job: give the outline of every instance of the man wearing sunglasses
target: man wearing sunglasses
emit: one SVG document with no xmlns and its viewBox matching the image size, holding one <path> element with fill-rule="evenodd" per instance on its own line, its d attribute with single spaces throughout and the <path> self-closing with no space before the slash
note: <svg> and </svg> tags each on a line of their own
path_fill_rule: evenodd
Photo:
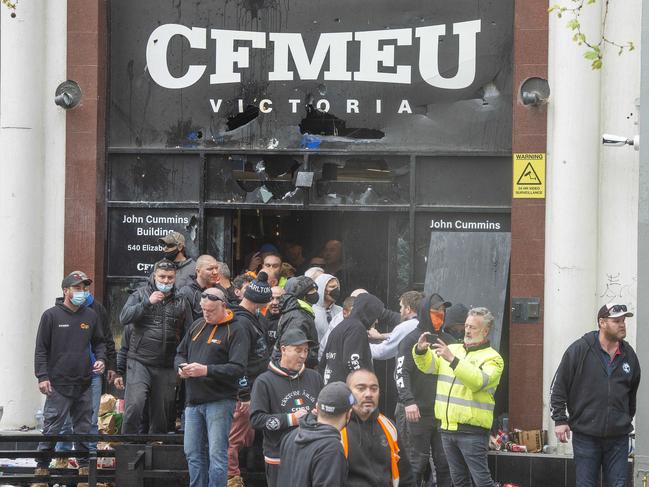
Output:
<svg viewBox="0 0 649 487">
<path fill-rule="evenodd" d="M 176 286 L 178 290 L 191 283 L 196 264 L 193 259 L 187 257 L 186 243 L 184 235 L 178 232 L 172 231 L 163 237 L 158 239 L 159 243 L 163 246 L 163 253 L 164 259 L 171 261 L 176 265 Z"/>
<path fill-rule="evenodd" d="M 238 394 L 239 380 L 246 372 L 250 342 L 248 330 L 237 321 L 233 312 L 226 306 L 224 293 L 218 288 L 208 288 L 202 294 L 201 304 L 204 316 L 194 322 L 178 347 L 174 363 L 178 375 L 186 383 L 186 396 L 184 449 L 187 460 L 191 486 L 214 486 L 225 487 L 227 483 L 228 457 L 228 438 Z"/>
<path fill-rule="evenodd" d="M 133 325 L 127 357 L 125 408 L 122 430 L 122 434 L 135 434 L 140 431 L 145 405 L 149 407 L 149 434 L 165 434 L 172 428 L 175 417 L 175 396 L 176 376 L 173 364 L 176 349 L 187 329 L 193 321 L 190 306 L 186 299 L 175 290 L 176 268 L 174 262 L 164 259 L 155 264 L 154 271 L 147 284 L 137 289 L 129 297 L 120 314 L 120 321 L 124 327 L 129 324 Z"/>
<path fill-rule="evenodd" d="M 570 345 L 564 354 L 552 383 L 550 405 L 552 418 L 555 422 L 555 433 L 558 440 L 564 443 L 572 437 L 574 456 L 576 468 L 576 487 L 588 487 L 598 485 L 600 467 L 607 486 L 627 486 L 629 442 L 629 434 L 633 429 L 632 421 L 636 410 L 636 395 L 640 379 L 640 365 L 634 350 L 624 339 L 626 335 L 626 318 L 634 315 L 622 304 L 610 303 L 601 307 L 597 316 L 598 330 L 587 333 Z"/>
</svg>

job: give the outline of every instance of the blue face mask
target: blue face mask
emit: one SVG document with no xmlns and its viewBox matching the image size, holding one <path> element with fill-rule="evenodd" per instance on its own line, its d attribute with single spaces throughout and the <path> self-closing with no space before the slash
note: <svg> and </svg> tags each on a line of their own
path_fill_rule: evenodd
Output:
<svg viewBox="0 0 649 487">
<path fill-rule="evenodd" d="M 72 293 L 71 303 L 75 306 L 80 306 L 84 304 L 86 300 L 86 298 L 90 295 L 89 291 L 76 291 Z"/>
<path fill-rule="evenodd" d="M 173 284 L 164 284 L 157 281 L 156 282 L 156 286 L 158 290 L 164 293 L 169 293 L 173 287 Z"/>
</svg>

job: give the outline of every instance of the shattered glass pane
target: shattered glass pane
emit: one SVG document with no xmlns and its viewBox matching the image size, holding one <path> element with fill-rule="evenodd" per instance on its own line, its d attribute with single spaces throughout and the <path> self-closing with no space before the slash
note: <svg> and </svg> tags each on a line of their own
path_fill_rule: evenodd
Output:
<svg viewBox="0 0 649 487">
<path fill-rule="evenodd" d="M 407 205 L 409 201 L 409 175 L 410 169 L 408 157 L 400 156 L 377 157 L 367 156 L 316 156 L 312 158 L 311 170 L 315 172 L 315 184 L 311 203 L 337 205 Z"/>
<path fill-rule="evenodd" d="M 286 204 L 303 204 L 303 191 L 296 191 L 295 182 L 298 170 L 302 167 L 302 160 L 291 156 L 279 155 L 238 155 L 222 156 L 208 156 L 207 173 L 206 200 L 233 203 Z"/>
</svg>

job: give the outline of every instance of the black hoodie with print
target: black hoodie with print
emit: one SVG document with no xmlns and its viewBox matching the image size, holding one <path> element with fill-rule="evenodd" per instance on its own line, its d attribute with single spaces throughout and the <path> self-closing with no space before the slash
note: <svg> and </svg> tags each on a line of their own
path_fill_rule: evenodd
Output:
<svg viewBox="0 0 649 487">
<path fill-rule="evenodd" d="M 345 319 L 331 331 L 321 358 L 320 369 L 323 376 L 325 385 L 330 382 L 339 381 L 345 382 L 349 372 L 362 368 L 373 370 L 372 358 L 367 331 L 375 322 L 384 310 L 384 305 L 378 298 L 368 293 L 364 293 L 358 296 L 354 302 L 353 308 L 349 317 Z"/>
<path fill-rule="evenodd" d="M 412 355 L 412 350 L 422 333 L 427 332 L 437 336 L 447 344 L 457 343 L 454 337 L 444 331 L 436 332 L 432 324 L 429 312 L 432 298 L 439 295 L 433 294 L 422 299 L 418 312 L 418 326 L 399 343 L 394 375 L 400 403 L 409 406 L 416 403 L 419 408 L 432 413 L 434 409 L 437 379 L 437 375 L 422 373 L 415 364 Z"/>
<path fill-rule="evenodd" d="M 279 468 L 278 485 L 282 487 L 341 487 L 345 485 L 347 474 L 347 462 L 342 445 L 340 432 L 334 427 L 330 425 L 318 423 L 316 417 L 310 413 L 300 419 L 299 426 L 287 435 L 282 441 L 280 454 L 282 461 Z"/>
<path fill-rule="evenodd" d="M 281 367 L 276 362 L 271 362 L 267 371 L 260 375 L 253 385 L 250 412 L 250 420 L 254 429 L 263 431 L 263 449 L 264 455 L 268 461 L 277 463 L 280 455 L 280 446 L 282 438 L 298 425 L 299 418 L 294 414 L 301 410 L 310 411 L 315 407 L 316 400 L 322 386 L 322 377 L 315 371 L 303 366 L 299 372 L 290 371 Z"/>
<path fill-rule="evenodd" d="M 250 400 L 250 392 L 255 379 L 267 369 L 269 361 L 270 353 L 267 345 L 266 334 L 257 316 L 241 306 L 230 304 L 230 308 L 233 312 L 238 323 L 244 327 L 248 332 L 250 345 L 248 355 L 248 363 L 245 375 L 242 379 L 240 385 L 239 398 L 242 402 L 246 402 Z"/>
<path fill-rule="evenodd" d="M 42 314 L 37 334 L 35 350 L 35 374 L 39 382 L 49 380 L 52 386 L 61 394 L 68 397 L 75 397 L 90 385 L 92 377 L 92 367 L 90 355 L 91 348 L 96 360 L 106 361 L 105 351 L 106 347 L 98 316 L 91 308 L 82 305 L 75 311 L 65 306 L 63 298 L 57 298 L 54 307 L 48 309 Z"/>
<path fill-rule="evenodd" d="M 348 452 L 348 459 L 349 469 L 346 487 L 386 486 L 392 485 L 391 452 L 390 447 L 384 431 L 378 421 L 379 412 L 377 408 L 367 420 L 363 422 L 353 411 L 350 421 L 347 426 Z M 397 437 L 397 444 L 399 448 L 399 459 L 398 463 L 399 477 L 399 487 L 414 487 L 415 483 L 407 453 L 402 442 L 401 438 Z"/>
</svg>

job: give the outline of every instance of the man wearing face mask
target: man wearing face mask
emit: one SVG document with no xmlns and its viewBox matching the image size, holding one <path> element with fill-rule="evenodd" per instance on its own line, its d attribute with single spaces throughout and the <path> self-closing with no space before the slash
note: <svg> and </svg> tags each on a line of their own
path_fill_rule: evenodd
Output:
<svg viewBox="0 0 649 487">
<path fill-rule="evenodd" d="M 175 419 L 174 402 L 175 398 L 176 372 L 173 365 L 176 348 L 182 339 L 186 330 L 193 322 L 191 307 L 185 298 L 175 291 L 176 266 L 170 261 L 165 259 L 155 263 L 154 270 L 147 284 L 137 289 L 129 297 L 120 314 L 120 323 L 125 326 L 130 323 L 133 325 L 129 346 L 126 378 L 125 409 L 122 428 L 122 434 L 138 434 L 143 415 L 143 411 L 148 399 L 149 415 L 149 434 L 162 434 L 168 432 L 171 421 Z"/>
<path fill-rule="evenodd" d="M 254 431 L 250 423 L 250 391 L 256 378 L 267 369 L 270 353 L 267 343 L 265 331 L 260 323 L 261 309 L 266 307 L 271 298 L 271 289 L 268 282 L 268 276 L 264 271 L 260 271 L 255 279 L 246 286 L 243 294 L 243 298 L 238 305 L 229 305 L 233 312 L 237 323 L 247 331 L 250 343 L 246 373 L 240 380 L 238 398 L 229 437 L 228 457 L 228 487 L 239 487 L 244 485 L 240 475 L 238 453 L 242 447 L 251 445 L 254 438 Z"/>
<path fill-rule="evenodd" d="M 331 323 L 338 315 L 342 313 L 342 307 L 335 304 L 340 298 L 340 284 L 337 278 L 330 274 L 322 274 L 316 278 L 315 282 L 318 287 L 318 301 L 313 307 L 315 315 L 315 322 L 320 345 Z"/>
<path fill-rule="evenodd" d="M 355 398 L 351 419 L 345 430 L 342 431 L 343 446 L 346 448 L 349 468 L 346 487 L 386 486 L 390 485 L 408 487 L 415 485 L 407 455 L 393 423 L 378 410 L 380 392 L 378 378 L 373 372 L 366 369 L 359 369 L 349 374 L 346 382 Z"/>
<path fill-rule="evenodd" d="M 267 487 L 278 487 L 277 478 L 280 461 L 280 450 L 281 440 L 293 429 L 297 427 L 299 419 L 312 410 L 315 406 L 317 396 L 322 387 L 322 379 L 316 371 L 306 368 L 305 363 L 311 343 L 300 329 L 294 328 L 284 333 L 280 344 L 281 358 L 270 363 L 267 371 L 260 375 L 252 388 L 251 413 L 251 423 L 256 430 L 263 432 L 263 449 L 266 468 Z"/>
<path fill-rule="evenodd" d="M 451 481 L 450 474 L 439 431 L 439 422 L 435 418 L 435 393 L 437 385 L 437 376 L 424 373 L 418 369 L 412 357 L 412 350 L 422 333 L 429 333 L 431 337 L 441 336 L 449 343 L 454 343 L 453 339 L 442 331 L 445 318 L 446 309 L 451 307 L 451 303 L 445 300 L 437 293 L 423 298 L 419 305 L 418 322 L 415 328 L 399 343 L 394 375 L 399 399 L 395 412 L 397 423 L 403 431 L 403 425 L 407 430 L 411 449 L 410 459 L 417 486 L 430 477 L 430 464 L 429 459 L 432 452 L 438 487 L 450 487 Z"/>
<path fill-rule="evenodd" d="M 195 271 L 196 264 L 192 258 L 188 258 L 186 252 L 185 237 L 179 232 L 172 231 L 163 237 L 159 239 L 159 243 L 163 246 L 163 258 L 172 262 L 176 265 L 176 289 L 180 289 L 191 282 Z"/>
<path fill-rule="evenodd" d="M 36 375 L 40 392 L 47 397 L 44 408 L 44 435 L 59 435 L 69 414 L 71 418 L 74 434 L 89 434 L 91 427 L 92 407 L 91 378 L 93 372 L 103 373 L 105 366 L 105 344 L 97 314 L 90 307 L 83 306 L 89 294 L 88 287 L 92 282 L 83 272 L 75 271 L 62 280 L 63 298 L 58 298 L 54 307 L 47 310 L 42 315 L 37 334 L 34 359 Z M 50 458 L 39 458 L 37 464 L 36 475 L 47 475 Z M 41 442 L 38 447 L 39 451 L 50 451 L 54 449 L 54 442 Z M 79 459 L 80 475 L 87 475 L 88 459 Z M 83 451 L 88 451 L 88 442 L 78 442 L 74 448 Z M 96 358 L 93 366 L 91 362 L 90 349 Z"/>
<path fill-rule="evenodd" d="M 283 333 L 292 328 L 297 328 L 302 330 L 309 340 L 315 344 L 310 348 L 308 357 L 305 365 L 310 368 L 315 368 L 318 363 L 318 336 L 314 319 L 313 305 L 317 302 L 319 297 L 317 286 L 313 280 L 305 276 L 298 276 L 288 280 L 285 287 L 286 294 L 280 300 L 281 316 L 278 326 L 277 340 L 281 343 L 281 337 Z M 275 359 L 279 356 L 279 350 L 276 342 L 274 354 Z"/>
</svg>

